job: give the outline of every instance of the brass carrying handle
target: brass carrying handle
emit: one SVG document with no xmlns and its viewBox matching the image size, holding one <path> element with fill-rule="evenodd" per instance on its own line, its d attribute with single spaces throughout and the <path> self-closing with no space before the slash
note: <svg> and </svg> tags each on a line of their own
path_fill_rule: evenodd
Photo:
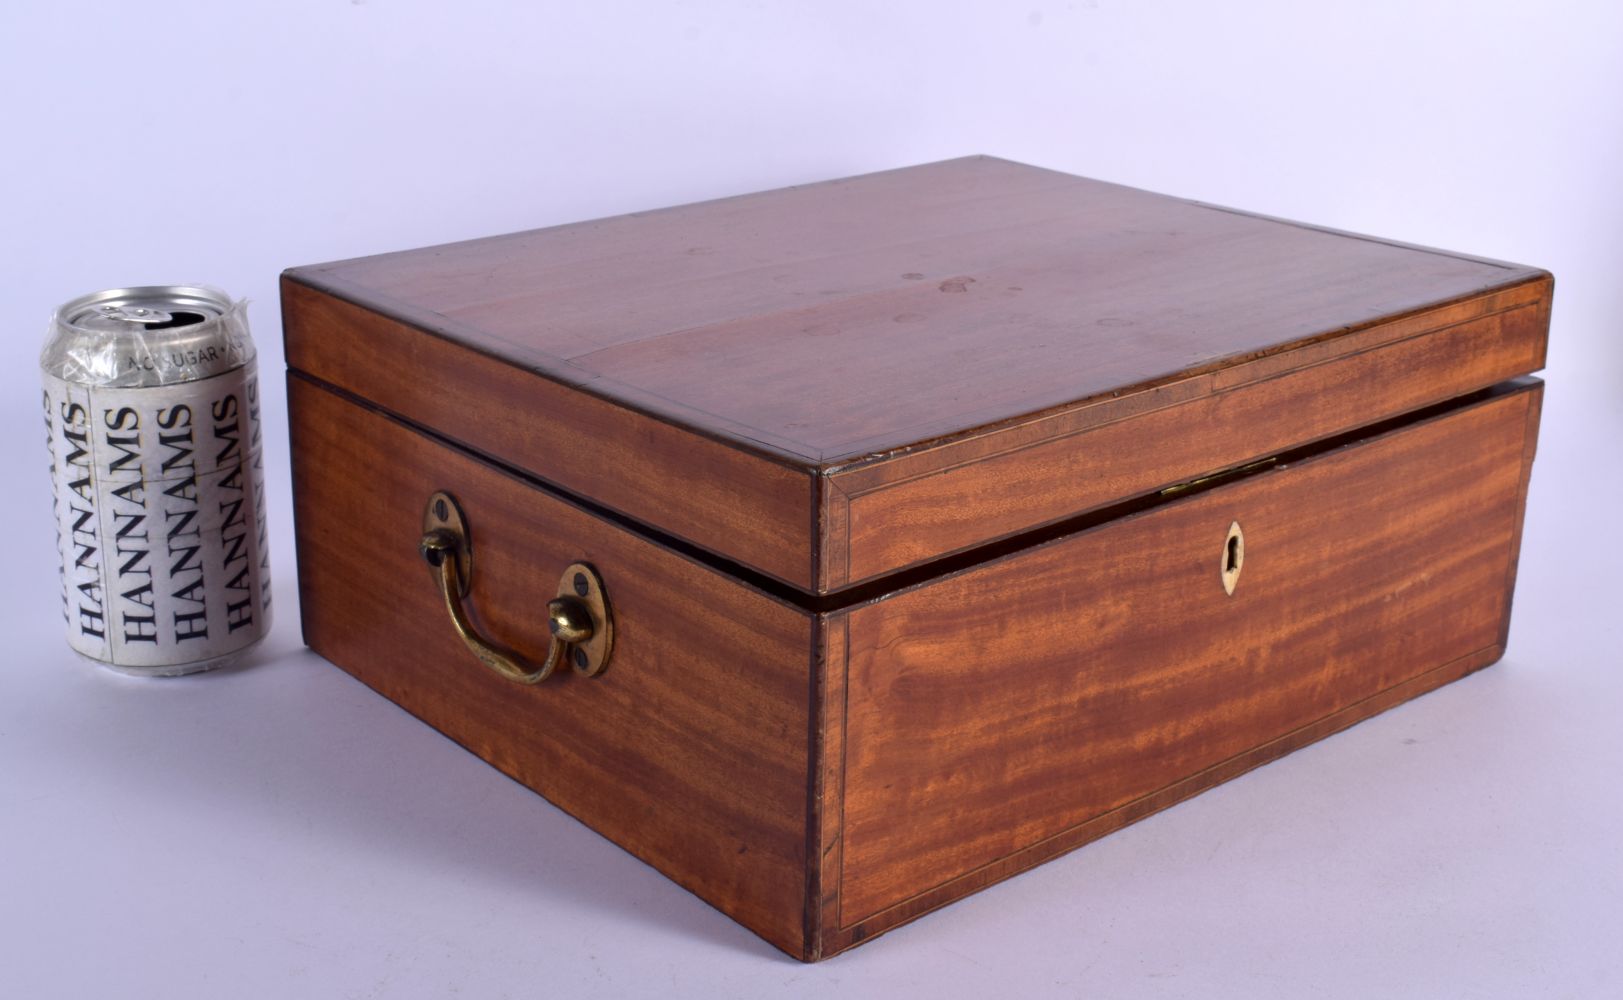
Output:
<svg viewBox="0 0 1623 1000">
<path fill-rule="evenodd" d="M 576 673 L 595 678 L 606 668 L 613 641 L 613 623 L 602 581 L 593 566 L 576 562 L 565 569 L 555 598 L 548 603 L 549 649 L 544 661 L 537 666 L 514 650 L 481 636 L 466 603 L 472 572 L 472 545 L 465 517 L 453 496 L 440 490 L 430 497 L 424 513 L 420 553 L 431 568 L 455 630 L 474 656 L 499 675 L 520 683 L 535 684 L 547 679 L 566 656 Z"/>
</svg>

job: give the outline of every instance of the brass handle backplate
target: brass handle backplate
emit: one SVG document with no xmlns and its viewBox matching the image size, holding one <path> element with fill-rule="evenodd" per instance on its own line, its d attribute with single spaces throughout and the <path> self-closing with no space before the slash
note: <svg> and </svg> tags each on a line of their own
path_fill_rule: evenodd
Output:
<svg viewBox="0 0 1623 1000">
<path fill-rule="evenodd" d="M 549 649 L 543 662 L 535 664 L 510 648 L 483 637 L 475 625 L 466 601 L 472 578 L 473 548 L 466 518 L 453 496 L 441 490 L 430 496 L 424 514 L 420 553 L 432 569 L 453 626 L 469 650 L 486 666 L 505 677 L 524 684 L 536 684 L 550 676 L 565 657 L 577 674 L 595 678 L 605 670 L 613 647 L 613 622 L 602 581 L 593 566 L 577 562 L 565 568 L 555 598 L 548 603 Z"/>
</svg>

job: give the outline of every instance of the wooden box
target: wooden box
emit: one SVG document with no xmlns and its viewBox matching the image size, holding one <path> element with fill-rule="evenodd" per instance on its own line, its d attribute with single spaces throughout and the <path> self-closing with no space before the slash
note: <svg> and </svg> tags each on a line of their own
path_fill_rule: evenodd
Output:
<svg viewBox="0 0 1623 1000">
<path fill-rule="evenodd" d="M 805 961 L 830 955 L 1495 660 L 1503 652 L 1541 390 L 1552 281 L 1544 271 L 1255 216 L 989 158 L 969 158 L 720 201 L 287 271 L 283 281 L 303 632 L 316 651 L 778 946 Z"/>
</svg>

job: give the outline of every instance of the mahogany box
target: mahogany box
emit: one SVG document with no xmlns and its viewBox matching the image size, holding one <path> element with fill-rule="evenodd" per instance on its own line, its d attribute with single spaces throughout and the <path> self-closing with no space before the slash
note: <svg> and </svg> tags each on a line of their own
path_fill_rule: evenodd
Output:
<svg viewBox="0 0 1623 1000">
<path fill-rule="evenodd" d="M 1542 386 L 1552 278 L 1542 270 L 1308 226 L 978 156 L 610 219 L 290 270 L 282 277 L 303 636 L 317 652 L 787 952 L 806 961 L 831 955 L 1496 660 L 1504 649 Z"/>
</svg>

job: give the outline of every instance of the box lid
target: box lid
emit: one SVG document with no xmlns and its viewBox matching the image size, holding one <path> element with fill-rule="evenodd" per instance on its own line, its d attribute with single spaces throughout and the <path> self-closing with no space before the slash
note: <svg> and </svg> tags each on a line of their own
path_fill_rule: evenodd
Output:
<svg viewBox="0 0 1623 1000">
<path fill-rule="evenodd" d="M 1453 397 L 1542 367 L 1552 279 L 1536 269 L 1314 228 L 980 156 L 657 211 L 290 270 L 283 277 L 288 365 L 509 466 L 804 593 L 828 594 Z"/>
</svg>

